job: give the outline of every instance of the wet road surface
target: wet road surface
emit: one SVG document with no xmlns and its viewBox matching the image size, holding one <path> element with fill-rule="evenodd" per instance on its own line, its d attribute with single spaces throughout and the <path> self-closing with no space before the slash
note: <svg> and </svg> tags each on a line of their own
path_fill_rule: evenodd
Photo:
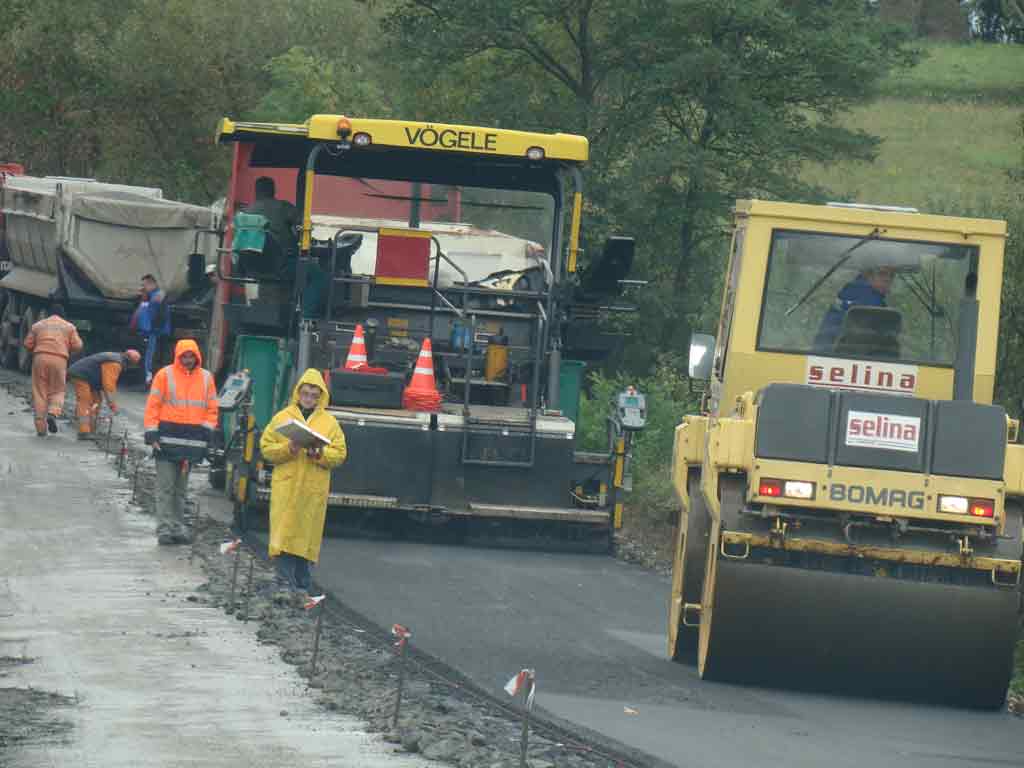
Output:
<svg viewBox="0 0 1024 768">
<path fill-rule="evenodd" d="M 0 746 L 0 765 L 18 768 L 49 766 L 94 766 L 101 768 L 192 765 L 255 768 L 345 765 L 373 767 L 425 765 L 423 761 L 393 756 L 355 721 L 321 711 L 297 672 L 278 658 L 278 650 L 257 644 L 254 625 L 245 626 L 215 609 L 186 600 L 204 579 L 198 565 L 189 566 L 187 549 L 156 547 L 153 518 L 128 509 L 130 490 L 127 480 L 118 481 L 110 460 L 66 431 L 55 437 L 37 438 L 22 403 L 0 388 L 0 658 L 22 660 L 1 670 L 0 688 L 35 688 L 68 698 L 51 716 L 67 726 L 57 738 L 37 738 L 6 751 Z M 18 714 L 7 713 L 0 733 Z"/>
</svg>

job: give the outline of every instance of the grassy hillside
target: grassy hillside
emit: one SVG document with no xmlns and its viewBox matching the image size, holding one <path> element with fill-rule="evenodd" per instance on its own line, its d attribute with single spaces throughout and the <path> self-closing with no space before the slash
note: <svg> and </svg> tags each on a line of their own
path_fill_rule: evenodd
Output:
<svg viewBox="0 0 1024 768">
<path fill-rule="evenodd" d="M 1001 197 L 1011 191 L 1011 182 L 1006 172 L 1019 162 L 1022 142 L 1021 120 L 1024 113 L 1024 46 L 930 44 L 925 47 L 925 58 L 915 69 L 891 78 L 883 87 L 883 95 L 873 104 L 857 109 L 844 121 L 884 139 L 876 163 L 843 163 L 827 166 L 807 166 L 804 177 L 833 191 L 835 199 L 857 202 L 915 206 L 925 210 L 937 208 L 936 202 L 958 202 L 968 204 Z"/>
</svg>

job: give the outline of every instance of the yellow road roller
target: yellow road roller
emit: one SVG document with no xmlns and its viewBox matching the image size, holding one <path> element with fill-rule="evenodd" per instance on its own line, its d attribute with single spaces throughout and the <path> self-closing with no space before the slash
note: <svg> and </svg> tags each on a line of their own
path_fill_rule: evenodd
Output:
<svg viewBox="0 0 1024 768">
<path fill-rule="evenodd" d="M 675 433 L 673 483 L 681 504 L 668 623 L 668 653 L 674 660 L 695 662 L 703 679 L 940 701 L 974 707 L 998 707 L 1004 703 L 1021 622 L 1022 502 L 1024 495 L 1024 445 L 1018 444 L 1018 422 L 992 403 L 1006 224 L 1000 221 L 926 215 L 913 209 L 845 204 L 811 205 L 751 200 L 738 201 L 717 335 L 695 334 L 690 347 L 690 378 L 706 382 L 700 415 L 685 416 Z"/>
</svg>

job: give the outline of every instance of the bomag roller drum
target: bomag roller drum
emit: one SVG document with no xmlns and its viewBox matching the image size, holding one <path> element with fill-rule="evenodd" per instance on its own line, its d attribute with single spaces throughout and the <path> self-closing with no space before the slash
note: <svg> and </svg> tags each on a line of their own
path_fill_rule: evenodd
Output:
<svg viewBox="0 0 1024 768">
<path fill-rule="evenodd" d="M 699 669 L 706 678 L 818 690 L 836 690 L 875 696 L 923 699 L 974 707 L 1002 706 L 1012 671 L 1014 646 L 1018 635 L 1020 592 L 1014 585 L 996 586 L 990 572 L 965 571 L 938 566 L 892 565 L 860 557 L 831 557 L 730 543 L 720 530 L 714 531 L 707 552 L 707 566 L 699 640 Z M 722 486 L 723 519 L 737 520 L 743 501 L 742 480 L 726 480 Z M 1020 557 L 1020 508 L 1012 508 L 1008 517 L 1007 538 L 999 542 L 1000 555 Z"/>
</svg>

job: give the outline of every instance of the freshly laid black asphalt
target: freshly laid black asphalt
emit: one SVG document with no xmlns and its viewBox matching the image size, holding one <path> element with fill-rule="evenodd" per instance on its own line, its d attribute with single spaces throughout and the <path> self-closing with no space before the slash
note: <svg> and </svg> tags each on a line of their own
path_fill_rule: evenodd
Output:
<svg viewBox="0 0 1024 768">
<path fill-rule="evenodd" d="M 521 667 L 536 668 L 538 679 L 537 703 L 556 715 L 676 765 L 706 768 L 742 766 L 935 766 L 1024 765 L 1024 720 L 1005 714 L 701 682 L 694 668 L 667 661 L 664 648 L 668 579 L 607 557 L 332 538 L 326 539 L 315 577 L 319 584 L 349 606 L 384 626 L 399 622 L 413 629 L 415 644 L 495 692 Z M 751 643 L 758 643 L 757 628 L 751 627 Z"/>
</svg>

